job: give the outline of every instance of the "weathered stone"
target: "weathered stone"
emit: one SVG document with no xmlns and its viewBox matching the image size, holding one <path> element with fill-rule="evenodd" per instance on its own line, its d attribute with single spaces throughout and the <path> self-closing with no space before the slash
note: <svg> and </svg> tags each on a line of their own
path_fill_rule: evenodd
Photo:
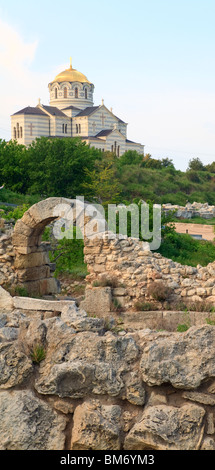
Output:
<svg viewBox="0 0 215 470">
<path fill-rule="evenodd" d="M 80 307 L 84 309 L 87 313 L 92 313 L 100 315 L 100 314 L 110 312 L 111 310 L 112 295 L 111 291 L 111 287 L 97 287 L 90 289 L 86 289 L 85 294 L 85 299 L 81 302 Z"/>
<path fill-rule="evenodd" d="M 206 437 L 203 441 L 201 447 L 200 451 L 201 450 L 208 450 L 206 451 L 211 450 L 215 450 L 215 442 L 213 438 Z"/>
<path fill-rule="evenodd" d="M 49 260 L 48 253 L 46 252 L 36 252 L 29 254 L 25 255 L 17 254 L 14 264 L 15 269 L 31 268 L 37 266 L 41 266 L 45 264 L 49 265 Z"/>
<path fill-rule="evenodd" d="M 77 407 L 74 413 L 74 424 L 72 432 L 71 449 L 74 450 L 116 450 L 120 449 L 120 426 L 121 408 L 117 405 L 101 405 L 100 400 L 90 400 Z"/>
<path fill-rule="evenodd" d="M 213 435 L 215 431 L 214 422 L 214 416 L 212 412 L 210 413 L 208 413 L 207 418 L 207 427 L 206 431 L 208 435 L 209 434 Z"/>
<path fill-rule="evenodd" d="M 131 372 L 131 373 L 126 383 L 126 397 L 129 402 L 135 405 L 137 405 L 142 406 L 145 402 L 145 390 L 143 386 L 143 384 L 139 376 L 138 372 Z"/>
<path fill-rule="evenodd" d="M 191 403 L 190 405 L 184 405 L 180 408 L 164 405 L 160 405 L 147 408 L 143 413 L 141 421 L 135 424 L 126 437 L 124 447 L 127 450 L 142 450 L 146 449 L 165 450 L 198 450 L 200 446 L 204 430 L 203 421 L 205 413 L 204 409 Z"/>
<path fill-rule="evenodd" d="M 65 437 L 64 431 L 67 423 L 66 417 L 60 416 L 44 402 L 36 397 L 30 390 L 24 391 L 1 392 L 0 397 L 0 413 L 1 417 L 0 436 L 0 450 L 60 450 L 64 449 Z"/>
<path fill-rule="evenodd" d="M 214 406 L 215 404 L 215 397 L 209 395 L 204 393 L 194 392 L 184 392 L 183 395 L 183 397 L 192 401 L 202 403 L 202 404 Z"/>
<path fill-rule="evenodd" d="M 74 304 L 74 301 L 64 300 L 54 301 L 56 300 L 50 300 L 39 299 L 27 297 L 20 297 L 14 296 L 13 298 L 13 302 L 14 308 L 18 309 L 27 310 L 51 311 L 62 312 L 63 308 Z"/>
<path fill-rule="evenodd" d="M 80 398 L 92 394 L 107 394 L 111 396 L 118 396 L 123 390 L 125 385 L 121 376 L 125 364 L 126 371 L 132 366 L 129 366 L 138 358 L 139 350 L 134 340 L 128 335 L 121 337 L 114 336 L 112 333 L 108 333 L 104 336 L 100 336 L 96 333 L 90 331 L 75 333 L 75 330 L 63 323 L 59 318 L 47 320 L 45 324 L 49 325 L 46 338 L 47 346 L 47 353 L 46 358 L 41 365 L 39 375 L 35 386 L 37 391 L 42 394 L 57 395 L 61 397 Z"/>
<path fill-rule="evenodd" d="M 142 373 L 142 377 L 145 382 L 150 385 L 158 385 L 170 382 L 175 388 L 194 389 L 200 385 L 202 381 L 209 377 L 215 377 L 215 330 L 213 326 L 203 326 L 201 327 L 192 327 L 185 333 L 179 333 L 172 334 L 171 339 L 167 340 L 162 334 L 158 334 L 154 339 L 149 334 L 148 341 L 144 349 L 140 364 L 140 369 Z"/>
<path fill-rule="evenodd" d="M 85 311 L 81 310 L 79 310 L 74 301 L 73 305 L 65 305 L 62 310 L 61 314 L 61 318 L 63 322 L 64 322 L 68 325 L 73 328 L 77 331 L 85 331 L 89 330 L 94 331 L 102 331 L 104 328 L 105 323 L 104 319 L 88 317 Z"/>
<path fill-rule="evenodd" d="M 0 309 L 3 310 L 11 310 L 13 306 L 13 300 L 11 295 L 4 289 L 0 286 Z"/>
<path fill-rule="evenodd" d="M 33 371 L 32 361 L 18 348 L 17 342 L 4 342 L 0 344 L 0 389 L 7 389 L 23 383 L 30 376 Z"/>
</svg>

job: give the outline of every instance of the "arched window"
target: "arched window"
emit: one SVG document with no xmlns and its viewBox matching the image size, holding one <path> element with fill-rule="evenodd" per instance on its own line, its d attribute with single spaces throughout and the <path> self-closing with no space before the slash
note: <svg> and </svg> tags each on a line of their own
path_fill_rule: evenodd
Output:
<svg viewBox="0 0 215 470">
<path fill-rule="evenodd" d="M 64 98 L 67 98 L 68 96 L 67 91 L 67 87 L 64 87 Z"/>
<path fill-rule="evenodd" d="M 22 131 L 22 127 L 20 127 L 20 137 L 21 139 L 23 135 Z"/>
<path fill-rule="evenodd" d="M 89 98 L 88 97 L 88 91 L 86 87 L 85 89 L 85 99 Z"/>
<path fill-rule="evenodd" d="M 67 124 L 65 124 L 65 132 L 67 135 Z"/>
<path fill-rule="evenodd" d="M 78 135 L 78 124 L 76 124 L 76 132 Z"/>
<path fill-rule="evenodd" d="M 17 123 L 17 138 L 19 138 L 19 123 Z"/>
<path fill-rule="evenodd" d="M 76 86 L 75 91 L 75 98 L 78 98 L 78 88 Z"/>
<path fill-rule="evenodd" d="M 81 124 L 79 124 L 79 133 L 81 133 Z"/>
<path fill-rule="evenodd" d="M 56 100 L 58 96 L 56 95 L 58 95 L 58 91 L 56 87 L 55 89 L 55 98 Z"/>
<path fill-rule="evenodd" d="M 64 124 L 62 124 L 62 133 L 64 133 Z"/>
<path fill-rule="evenodd" d="M 14 127 L 14 139 L 16 139 L 16 127 Z"/>
</svg>

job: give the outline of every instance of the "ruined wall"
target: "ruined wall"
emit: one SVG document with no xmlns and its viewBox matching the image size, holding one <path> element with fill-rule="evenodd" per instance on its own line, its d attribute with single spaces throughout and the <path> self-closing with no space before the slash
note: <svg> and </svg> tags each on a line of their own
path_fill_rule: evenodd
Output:
<svg viewBox="0 0 215 470">
<path fill-rule="evenodd" d="M 150 300 L 149 287 L 153 284 L 159 288 L 161 282 L 170 289 L 169 297 L 172 301 L 179 299 L 190 300 L 196 302 L 205 300 L 211 303 L 215 303 L 215 262 L 205 267 L 197 266 L 198 267 L 184 266 L 147 249 L 147 245 L 137 239 L 129 239 L 110 238 L 110 232 L 102 231 L 99 237 L 94 237 L 93 233 L 95 221 L 92 220 L 92 231 L 91 236 L 84 239 L 84 252 L 89 274 L 86 279 L 88 287 L 85 296 L 90 295 L 90 289 L 103 278 L 115 280 L 115 289 L 112 293 L 116 301 L 118 301 L 127 309 L 133 308 L 137 301 Z M 72 208 L 74 201 L 62 198 L 50 198 L 32 206 L 16 224 L 12 236 L 12 243 L 9 235 L 3 235 L 0 240 L 0 262 L 4 263 L 3 267 L 0 263 L 1 282 L 11 280 L 15 277 L 14 281 L 26 287 L 30 295 L 41 295 L 59 292 L 59 286 L 50 269 L 48 253 L 49 246 L 45 243 L 41 243 L 42 234 L 46 225 L 58 219 L 65 216 L 65 211 Z M 91 306 L 94 301 L 91 297 Z"/>
<path fill-rule="evenodd" d="M 0 314 L 0 347 L 1 363 L 0 386 L 0 450 L 19 450 L 145 450 L 215 450 L 215 327 L 208 325 L 190 328 L 186 333 L 174 333 L 145 329 L 117 332 L 113 321 L 106 324 L 103 318 L 89 317 L 71 301 L 49 302 L 37 299 L 12 298 L 0 288 L 1 309 Z M 43 357 L 38 359 L 36 352 L 38 345 L 43 352 Z"/>
<path fill-rule="evenodd" d="M 124 240 L 117 238 L 113 240 L 108 238 L 108 234 L 96 239 L 86 239 L 84 251 L 89 273 L 87 280 L 91 287 L 98 281 L 105 278 L 117 280 L 119 289 L 114 292 L 115 297 L 127 308 L 133 307 L 136 301 L 142 299 L 149 299 L 148 292 L 149 285 L 162 282 L 166 286 L 172 289 L 172 293 L 169 297 L 173 299 L 180 299 L 196 301 L 206 300 L 211 303 L 215 303 L 215 262 L 209 264 L 205 267 L 197 266 L 197 268 L 189 266 L 185 266 L 164 257 L 158 253 L 152 252 L 146 249 L 144 244 L 138 240 L 129 238 Z"/>
</svg>

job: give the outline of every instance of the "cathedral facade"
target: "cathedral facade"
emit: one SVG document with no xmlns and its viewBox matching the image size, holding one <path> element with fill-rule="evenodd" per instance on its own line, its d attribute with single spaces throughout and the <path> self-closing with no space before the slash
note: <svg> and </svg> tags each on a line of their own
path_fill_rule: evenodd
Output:
<svg viewBox="0 0 215 470">
<path fill-rule="evenodd" d="M 84 74 L 72 68 L 70 63 L 70 68 L 58 74 L 52 82 L 48 85 L 50 96 L 50 101 L 49 105 L 44 105 L 39 102 L 35 107 L 29 106 L 15 113 L 11 117 L 11 133 L 12 139 L 26 146 L 30 145 L 33 140 L 43 136 L 51 138 L 55 138 L 78 137 L 91 146 L 106 151 L 114 152 L 117 156 L 121 156 L 126 150 L 135 150 L 139 153 L 144 154 L 144 145 L 131 141 L 127 139 L 127 124 L 113 113 L 111 107 L 110 111 L 104 104 L 104 100 L 99 106 L 94 106 L 93 100 L 94 86 L 87 78 Z"/>
</svg>

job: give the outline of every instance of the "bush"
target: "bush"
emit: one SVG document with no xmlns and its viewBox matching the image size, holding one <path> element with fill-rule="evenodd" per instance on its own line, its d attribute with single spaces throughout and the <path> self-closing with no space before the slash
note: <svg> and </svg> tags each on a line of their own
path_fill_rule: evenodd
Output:
<svg viewBox="0 0 215 470">
<path fill-rule="evenodd" d="M 169 287 L 165 285 L 163 281 L 154 282 L 156 281 L 152 282 L 151 283 L 148 288 L 147 291 L 148 296 L 153 298 L 154 300 L 159 301 L 164 301 L 168 299 L 171 295 L 172 293 L 172 289 Z"/>
<path fill-rule="evenodd" d="M 144 301 L 137 301 L 134 306 L 135 310 L 138 311 L 152 311 L 157 310 L 157 306 L 153 303 Z"/>
</svg>

